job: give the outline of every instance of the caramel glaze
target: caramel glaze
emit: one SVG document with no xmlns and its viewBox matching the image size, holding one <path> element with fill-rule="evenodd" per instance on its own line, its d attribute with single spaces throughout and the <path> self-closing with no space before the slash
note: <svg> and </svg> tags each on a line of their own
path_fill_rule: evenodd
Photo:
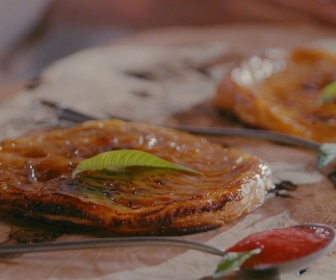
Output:
<svg viewBox="0 0 336 280">
<path fill-rule="evenodd" d="M 132 235 L 141 234 L 151 235 L 187 233 L 201 231 L 217 227 L 253 210 L 263 202 L 265 194 L 273 186 L 270 180 L 270 170 L 267 164 L 261 160 L 232 148 L 228 149 L 198 137 L 182 132 L 159 127 L 136 123 L 128 123 L 116 120 L 87 122 L 72 128 L 60 129 L 18 139 L 10 139 L 2 142 L 0 153 L 0 208 L 11 214 L 27 218 L 46 220 L 50 222 L 67 222 L 86 227 L 91 227 L 104 230 L 112 234 Z M 108 176 L 104 173 L 87 173 L 73 179 L 71 173 L 80 161 L 102 152 L 118 149 L 136 149 L 148 152 L 175 163 L 198 170 L 203 174 L 186 173 L 166 169 L 132 168 L 125 173 L 116 173 Z"/>
<path fill-rule="evenodd" d="M 327 84 L 336 80 L 336 56 L 319 50 L 309 49 L 297 49 L 289 52 L 284 57 L 260 57 L 259 64 L 264 66 L 250 66 L 246 68 L 243 64 L 232 71 L 232 75 L 227 76 L 220 83 L 214 101 L 217 107 L 232 112 L 240 118 L 243 122 L 256 127 L 292 134 L 314 140 L 321 143 L 330 142 L 336 142 L 336 103 L 334 99 L 323 103 L 320 98 L 323 89 Z M 263 69 L 265 76 L 261 78 L 256 76 Z M 275 65 L 280 65 L 284 68 L 279 70 Z"/>
</svg>

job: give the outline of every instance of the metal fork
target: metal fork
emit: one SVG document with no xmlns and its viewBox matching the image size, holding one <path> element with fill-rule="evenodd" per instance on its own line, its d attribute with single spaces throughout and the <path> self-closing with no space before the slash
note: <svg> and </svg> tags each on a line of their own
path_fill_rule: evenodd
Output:
<svg viewBox="0 0 336 280">
<path fill-rule="evenodd" d="M 177 126 L 167 126 L 167 127 L 180 130 L 194 134 L 202 135 L 217 136 L 233 136 L 255 138 L 273 141 L 277 142 L 306 148 L 318 151 L 320 147 L 320 144 L 314 141 L 300 137 L 283 133 L 273 131 L 269 131 L 254 129 L 237 128 L 223 127 L 208 127 L 186 126 L 179 125 Z M 78 123 L 96 119 L 95 117 L 77 111 L 73 109 L 64 103 L 59 103 L 51 101 L 45 100 L 40 100 L 41 104 L 45 105 L 54 109 L 59 120 L 65 120 Z M 119 119 L 125 121 L 131 121 L 133 120 L 117 117 L 119 116 L 110 115 L 110 119 L 111 118 Z"/>
</svg>

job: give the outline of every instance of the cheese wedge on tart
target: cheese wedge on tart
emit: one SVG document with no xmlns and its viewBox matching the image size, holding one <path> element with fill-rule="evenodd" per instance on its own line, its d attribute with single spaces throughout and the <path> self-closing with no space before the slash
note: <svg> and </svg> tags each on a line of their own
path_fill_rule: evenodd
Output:
<svg viewBox="0 0 336 280">
<path fill-rule="evenodd" d="M 336 92 L 334 98 L 323 98 L 323 91 L 325 87 L 336 80 L 336 51 L 329 48 L 331 44 L 335 47 L 336 43 L 332 41 L 328 48 L 318 44 L 290 50 L 274 49 L 266 50 L 262 56 L 255 56 L 243 62 L 231 71 L 219 84 L 214 99 L 214 103 L 218 108 L 232 113 L 237 116 L 245 123 L 254 127 L 282 132 L 307 138 L 321 143 L 336 142 Z"/>
<path fill-rule="evenodd" d="M 0 148 L 0 208 L 14 216 L 56 223 L 68 223 L 101 230 L 110 234 L 123 235 L 149 235 L 180 234 L 203 231 L 218 227 L 242 215 L 250 212 L 263 203 L 267 191 L 273 187 L 269 166 L 261 159 L 245 154 L 235 148 L 226 148 L 202 138 L 184 132 L 146 124 L 126 122 L 115 120 L 106 121 L 90 121 L 71 128 L 62 128 L 16 139 L 8 139 L 3 141 Z M 144 167 L 135 167 L 114 171 L 99 170 L 82 172 L 73 177 L 73 172 L 80 163 L 87 159 L 104 152 L 130 149 L 145 152 L 175 164 L 197 171 L 191 172 L 166 168 Z"/>
</svg>

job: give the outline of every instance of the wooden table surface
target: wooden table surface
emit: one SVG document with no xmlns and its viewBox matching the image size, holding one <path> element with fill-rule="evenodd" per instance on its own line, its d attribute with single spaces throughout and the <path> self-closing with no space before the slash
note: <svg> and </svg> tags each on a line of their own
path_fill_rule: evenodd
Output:
<svg viewBox="0 0 336 280">
<path fill-rule="evenodd" d="M 55 125 L 64 125 L 68 123 L 58 123 L 54 111 L 40 104 L 41 99 L 62 102 L 78 110 L 100 118 L 105 118 L 111 115 L 154 124 L 188 124 L 206 126 L 227 126 L 231 123 L 213 107 L 211 101 L 217 83 L 234 64 L 249 56 L 259 54 L 267 48 L 287 48 L 323 40 L 336 40 L 336 31 L 304 26 L 266 26 L 236 25 L 207 28 L 183 28 L 156 30 L 136 35 L 109 45 L 77 53 L 55 63 L 42 72 L 39 80 L 23 82 L 0 91 L 0 138 L 14 137 Z M 270 163 L 275 181 L 290 180 L 298 185 L 298 190 L 289 193 L 289 198 L 269 194 L 264 204 L 252 213 L 213 231 L 182 237 L 226 248 L 250 233 L 268 228 L 307 222 L 317 222 L 336 226 L 336 189 L 326 176 L 316 169 L 316 152 L 296 147 L 277 144 L 262 140 L 226 137 L 216 137 L 211 140 L 235 146 L 248 153 L 261 157 Z M 210 279 L 219 259 L 199 252 L 171 248 L 136 247 L 47 253 L 34 253 L 0 260 L 0 279 Z M 313 264 L 300 276 L 294 273 L 280 275 L 277 279 L 328 280 L 336 276 L 336 252 L 334 247 L 333 250 Z M 5 243 L 10 232 L 28 226 L 0 213 L 0 238 Z M 87 238 L 83 235 L 63 235 L 57 240 L 66 240 Z M 240 279 L 239 275 L 233 274 L 223 279 Z"/>
</svg>

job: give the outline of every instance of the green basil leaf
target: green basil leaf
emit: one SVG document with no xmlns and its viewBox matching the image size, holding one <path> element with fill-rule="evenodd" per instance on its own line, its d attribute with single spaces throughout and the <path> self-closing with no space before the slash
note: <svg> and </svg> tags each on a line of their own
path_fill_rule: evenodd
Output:
<svg viewBox="0 0 336 280">
<path fill-rule="evenodd" d="M 322 93 L 320 97 L 321 102 L 324 103 L 331 101 L 335 101 L 336 99 L 336 81 L 334 81 L 328 84 L 323 88 Z"/>
<path fill-rule="evenodd" d="M 169 162 L 152 154 L 143 151 L 137 150 L 118 150 L 116 151 L 112 151 L 101 153 L 97 155 L 85 160 L 81 162 L 73 172 L 72 176 L 75 177 L 79 173 L 85 171 L 91 171 L 108 170 L 117 172 L 123 171 L 125 168 L 137 166 L 146 167 L 161 168 L 172 169 L 180 171 L 195 173 L 201 174 L 202 173 L 193 169 Z"/>
<path fill-rule="evenodd" d="M 319 168 L 323 168 L 324 167 L 333 161 L 336 160 L 336 144 L 334 143 L 325 143 L 320 146 L 319 150 L 317 163 Z"/>
<path fill-rule="evenodd" d="M 212 276 L 216 279 L 224 276 L 231 271 L 235 269 L 240 267 L 244 262 L 254 255 L 259 254 L 262 250 L 258 248 L 250 251 L 240 252 L 229 252 L 225 254 L 218 265 L 214 275 Z"/>
</svg>

